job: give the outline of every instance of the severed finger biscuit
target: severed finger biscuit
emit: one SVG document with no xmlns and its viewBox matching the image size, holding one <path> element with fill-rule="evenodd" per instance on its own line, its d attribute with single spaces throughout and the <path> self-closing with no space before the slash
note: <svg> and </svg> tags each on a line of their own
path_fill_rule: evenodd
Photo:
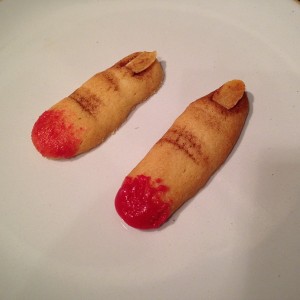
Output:
<svg viewBox="0 0 300 300">
<path fill-rule="evenodd" d="M 39 152 L 45 157 L 58 159 L 65 158 L 70 158 L 85 152 L 95 147 L 101 143 L 111 134 L 118 129 L 128 116 L 135 106 L 144 101 L 157 91 L 161 85 L 164 75 L 161 65 L 156 58 L 156 51 L 152 52 L 136 52 L 124 58 L 108 69 L 93 76 L 71 94 L 57 103 L 39 117 L 33 127 L 31 136 L 34 145 Z"/>
<path fill-rule="evenodd" d="M 131 226 L 140 229 L 148 229 L 157 228 L 167 221 L 172 214 L 184 203 L 198 192 L 206 183 L 211 176 L 224 162 L 232 150 L 239 137 L 248 114 L 249 105 L 244 83 L 240 80 L 231 80 L 213 92 L 191 103 L 156 144 L 152 148 L 144 158 L 128 175 L 125 179 L 115 198 L 115 204 L 116 210 L 122 219 Z"/>
</svg>

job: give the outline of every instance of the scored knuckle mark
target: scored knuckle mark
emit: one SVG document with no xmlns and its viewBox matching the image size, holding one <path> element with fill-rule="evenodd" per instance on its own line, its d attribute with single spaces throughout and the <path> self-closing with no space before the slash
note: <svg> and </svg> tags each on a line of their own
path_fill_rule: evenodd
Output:
<svg viewBox="0 0 300 300">
<path fill-rule="evenodd" d="M 203 150 L 200 142 L 198 138 L 189 131 L 184 129 L 185 128 L 173 128 L 175 129 L 170 129 L 159 141 L 159 143 L 168 143 L 173 145 L 177 150 L 181 151 L 187 156 L 195 163 L 199 165 L 201 161 L 207 161 L 208 157 L 203 153 Z"/>
<path fill-rule="evenodd" d="M 101 99 L 96 95 L 91 92 L 88 88 L 81 87 L 73 92 L 69 97 L 71 99 L 76 102 L 80 106 L 82 110 L 93 116 L 95 116 L 101 103 Z"/>
<path fill-rule="evenodd" d="M 119 79 L 111 73 L 106 71 L 102 73 L 103 78 L 107 81 L 108 85 L 108 90 L 112 89 L 114 91 L 118 91 L 119 89 Z"/>
</svg>

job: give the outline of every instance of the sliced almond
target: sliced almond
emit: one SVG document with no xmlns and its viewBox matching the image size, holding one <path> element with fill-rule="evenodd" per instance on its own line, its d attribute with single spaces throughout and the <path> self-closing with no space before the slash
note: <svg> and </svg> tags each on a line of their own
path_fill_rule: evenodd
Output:
<svg viewBox="0 0 300 300">
<path fill-rule="evenodd" d="M 212 99 L 216 102 L 221 105 L 227 109 L 230 109 L 234 107 L 242 97 L 245 91 L 245 85 L 243 81 L 239 80 L 233 80 L 226 83 L 214 92 Z"/>
<path fill-rule="evenodd" d="M 128 68 L 135 73 L 139 73 L 145 70 L 146 69 L 155 61 L 156 57 L 156 51 L 152 51 L 154 52 L 143 52 L 140 54 L 135 58 L 125 65 Z"/>
</svg>

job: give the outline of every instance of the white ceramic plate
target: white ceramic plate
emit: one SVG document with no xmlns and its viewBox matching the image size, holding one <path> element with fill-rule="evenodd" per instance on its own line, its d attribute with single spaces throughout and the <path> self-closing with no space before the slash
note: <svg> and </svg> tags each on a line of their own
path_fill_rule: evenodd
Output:
<svg viewBox="0 0 300 300">
<path fill-rule="evenodd" d="M 1 0 L 0 5 L 0 121 L 1 143 L 0 262 L 0 299 L 244 299 L 290 299 L 300 299 L 300 133 L 299 129 L 300 107 L 300 1 L 239 1 L 235 0 L 193 1 L 31 1 Z M 159 230 L 148 232 L 139 231 L 124 225 L 114 210 L 114 197 L 125 175 L 134 167 L 189 103 L 235 77 L 245 81 L 251 104 L 251 111 L 245 129 L 237 146 L 226 163 L 207 185 Z M 93 74 L 106 68 L 128 54 L 140 50 L 156 50 L 165 67 L 166 78 L 163 86 L 156 95 L 136 109 L 124 126 L 101 146 L 79 158 L 69 161 L 53 161 L 43 158 L 32 145 L 30 136 L 33 123 L 43 111 L 72 91 Z"/>
</svg>

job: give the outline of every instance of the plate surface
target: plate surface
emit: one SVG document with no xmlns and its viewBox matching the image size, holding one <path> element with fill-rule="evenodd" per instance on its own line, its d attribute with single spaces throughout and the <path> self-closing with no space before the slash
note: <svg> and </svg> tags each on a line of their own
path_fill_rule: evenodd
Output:
<svg viewBox="0 0 300 300">
<path fill-rule="evenodd" d="M 300 293 L 300 136 L 299 128 L 300 106 L 300 5 L 299 1 L 208 1 L 70 1 L 25 1 L 1 0 L 0 5 L 0 130 L 1 134 L 0 265 L 0 299 L 13 299 L 238 299 L 299 299 Z M 135 230 L 123 224 L 114 209 L 114 197 L 124 177 L 140 160 L 190 102 L 210 92 L 225 82 L 235 78 L 243 79 L 246 84 L 251 106 L 250 116 L 237 146 L 224 165 L 203 189 L 181 209 L 159 230 L 147 232 Z M 137 108 L 122 127 L 101 146 L 71 161 L 54 161 L 43 158 L 32 145 L 30 135 L 34 122 L 43 111 L 71 92 L 92 75 L 108 67 L 129 53 L 142 50 L 156 50 L 166 72 L 164 84 L 157 94 Z"/>
</svg>

